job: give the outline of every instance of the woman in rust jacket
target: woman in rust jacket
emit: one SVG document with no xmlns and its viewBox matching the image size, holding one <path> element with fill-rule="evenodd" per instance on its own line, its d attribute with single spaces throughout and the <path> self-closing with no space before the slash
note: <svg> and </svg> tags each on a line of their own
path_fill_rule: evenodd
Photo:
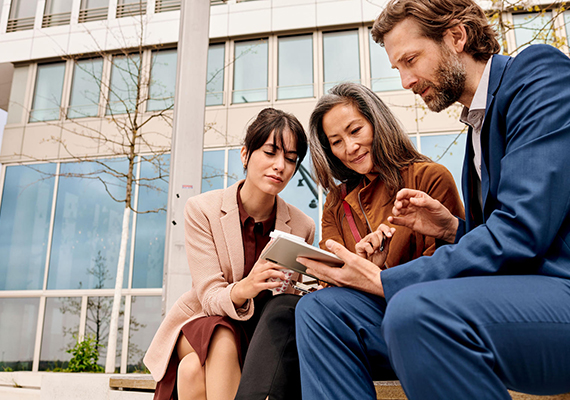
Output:
<svg viewBox="0 0 570 400">
<path fill-rule="evenodd" d="M 216 190 L 189 199 L 185 208 L 186 251 L 192 278 L 192 288 L 179 298 L 161 324 L 145 356 L 144 362 L 158 383 L 154 399 L 233 399 L 240 381 L 241 369 L 248 344 L 258 327 L 258 321 L 276 308 L 269 306 L 297 296 L 284 294 L 273 297 L 270 289 L 280 286 L 280 282 L 267 281 L 271 278 L 284 279 L 286 275 L 273 264 L 257 258 L 269 240 L 269 232 L 276 229 L 303 237 L 308 243 L 312 243 L 314 234 L 314 222 L 299 210 L 276 196 L 287 184 L 304 158 L 307 148 L 307 140 L 302 126 L 293 115 L 267 107 L 248 128 L 241 154 L 242 161 L 247 173 L 246 179 L 224 190 Z M 289 287 L 286 292 L 292 293 L 293 289 Z"/>
<path fill-rule="evenodd" d="M 336 86 L 318 102 L 310 118 L 310 146 L 313 163 L 319 183 L 328 193 L 322 216 L 322 240 L 319 245 L 324 248 L 325 241 L 331 238 L 358 254 L 372 259 L 382 246 L 382 233 L 391 236 L 390 248 L 386 262 L 380 263 L 379 268 L 393 267 L 424 255 L 432 255 L 436 247 L 435 239 L 418 234 L 407 228 L 399 226 L 394 233 L 387 220 L 391 213 L 396 194 L 402 187 L 422 190 L 441 202 L 455 215 L 462 218 L 464 211 L 453 177 L 445 167 L 432 161 L 417 151 L 393 114 L 377 95 L 365 86 L 352 83 L 344 83 Z M 381 223 L 386 225 L 379 230 Z"/>
</svg>

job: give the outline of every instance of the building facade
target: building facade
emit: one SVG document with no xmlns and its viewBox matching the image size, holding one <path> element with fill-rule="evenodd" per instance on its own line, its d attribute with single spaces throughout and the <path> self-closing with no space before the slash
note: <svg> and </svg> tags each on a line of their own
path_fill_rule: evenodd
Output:
<svg viewBox="0 0 570 400">
<path fill-rule="evenodd" d="M 164 302 L 163 275 L 174 266 L 164 265 L 168 181 L 181 0 L 0 0 L 0 72 L 0 107 L 7 107 L 8 114 L 0 154 L 0 323 L 0 369 L 39 371 L 64 369 L 71 356 L 66 352 L 78 337 L 90 335 L 106 345 L 118 261 L 122 217 L 127 177 L 135 179 L 130 203 L 137 212 L 131 220 L 123 286 L 116 363 L 119 372 L 143 371 L 142 357 L 162 317 Z M 305 127 L 317 99 L 338 82 L 353 81 L 369 86 L 390 106 L 419 150 L 447 167 L 459 183 L 466 133 L 459 121 L 459 106 L 437 115 L 428 111 L 418 97 L 402 89 L 397 71 L 391 69 L 385 51 L 371 40 L 369 32 L 374 19 L 380 12 L 385 0 L 231 0 L 211 2 L 207 79 L 206 100 L 202 163 L 194 166 L 202 169 L 202 192 L 226 187 L 244 177 L 239 151 L 247 122 L 268 105 L 294 113 Z M 567 42 L 570 11 L 536 6 L 530 10 L 509 8 L 499 15 L 507 28 L 502 45 L 511 54 L 532 42 L 550 42 L 568 53 Z M 312 180 L 309 156 L 281 196 L 311 216 L 318 226 L 325 195 Z M 187 59 L 181 73 L 192 73 L 192 59 Z M 105 365 L 105 347 L 100 347 L 100 364 Z M 176 289 L 191 286 L 190 278 Z M 191 159 L 176 162 L 192 163 Z"/>
</svg>

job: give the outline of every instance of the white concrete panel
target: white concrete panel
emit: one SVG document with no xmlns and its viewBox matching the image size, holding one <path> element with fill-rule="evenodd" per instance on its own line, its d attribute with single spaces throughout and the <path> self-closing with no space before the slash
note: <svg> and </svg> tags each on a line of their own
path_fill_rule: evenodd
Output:
<svg viewBox="0 0 570 400">
<path fill-rule="evenodd" d="M 314 99 L 304 101 L 287 101 L 281 102 L 277 101 L 275 104 L 275 108 L 291 113 L 296 116 L 305 129 L 308 136 L 308 132 L 309 122 L 310 116 L 318 100 Z"/>
<path fill-rule="evenodd" d="M 104 374 L 98 374 L 62 373 L 53 373 L 49 374 L 44 374 L 42 380 L 41 395 L 40 400 L 75 400 L 79 399 L 86 400 L 99 400 L 108 398 L 109 386 L 109 379 L 110 375 Z"/>
<path fill-rule="evenodd" d="M 1 147 L 0 148 L 0 163 L 7 163 L 13 161 L 19 160 L 20 158 L 19 154 L 21 153 L 23 143 L 24 131 L 22 127 L 14 128 L 10 128 L 6 127 L 4 130 Z"/>
<path fill-rule="evenodd" d="M 263 103 L 252 103 L 242 107 L 233 107 L 228 111 L 227 134 L 227 143 L 236 145 L 240 144 L 245 136 L 246 126 L 251 122 L 252 122 L 259 112 L 263 109 L 271 105 L 263 101 Z"/>
<path fill-rule="evenodd" d="M 107 36 L 106 49 L 116 49 L 137 47 L 141 40 L 141 36 L 144 32 L 141 33 L 140 22 L 138 24 L 136 17 L 126 17 L 117 19 L 109 24 L 109 28 Z"/>
<path fill-rule="evenodd" d="M 372 2 L 370 1 L 362 0 L 362 15 L 363 21 L 373 21 L 377 18 L 384 8 L 384 1 L 380 0 L 376 0 Z"/>
<path fill-rule="evenodd" d="M 42 30 L 42 33 L 36 36 L 33 41 L 31 55 L 31 59 L 39 59 L 68 54 L 69 30 L 69 26 L 66 33 L 54 34 L 47 32 L 47 29 Z"/>
<path fill-rule="evenodd" d="M 27 126 L 24 135 L 22 152 L 25 157 L 37 160 L 49 160 L 58 158 L 59 154 L 59 145 L 58 141 L 61 136 L 61 127 L 56 125 L 50 125 L 42 123 L 38 123 L 36 124 L 31 124 Z"/>
<path fill-rule="evenodd" d="M 155 15 L 152 21 L 145 30 L 145 42 L 152 45 L 178 42 L 179 32 L 179 12 L 173 13 L 160 13 Z"/>
<path fill-rule="evenodd" d="M 69 54 L 77 54 L 98 52 L 106 48 L 106 41 L 108 29 L 106 21 L 95 21 L 97 22 L 72 26 L 72 31 L 69 42 L 68 47 Z"/>
<path fill-rule="evenodd" d="M 317 26 L 327 26 L 341 24 L 357 23 L 362 22 L 362 9 L 360 0 L 341 0 L 337 1 L 323 0 L 317 0 Z"/>
<path fill-rule="evenodd" d="M 110 390 L 108 400 L 152 400 L 154 396 L 154 393 L 150 392 L 135 391 L 119 390 Z"/>
<path fill-rule="evenodd" d="M 417 129 L 416 110 L 414 104 L 414 97 L 413 93 L 401 91 L 403 92 L 391 92 L 391 94 L 379 93 L 379 97 L 383 100 L 398 119 L 408 134 L 415 133 Z"/>
<path fill-rule="evenodd" d="M 205 112 L 204 143 L 204 147 L 212 147 L 228 145 L 239 144 L 238 138 L 234 138 L 230 141 L 228 141 L 227 132 L 227 125 L 226 125 L 228 110 L 225 108 L 215 108 L 207 107 Z"/>
<path fill-rule="evenodd" d="M 33 40 L 30 34 L 30 38 L 24 38 L 12 40 L 4 40 L 0 42 L 0 62 L 14 62 L 26 60 L 29 60 L 30 58 Z M 12 34 L 2 35 L 5 37 L 14 34 L 10 33 Z"/>
<path fill-rule="evenodd" d="M 116 123 L 110 118 L 104 118 L 101 124 L 101 134 L 103 138 L 100 145 L 99 152 L 100 155 L 109 155 L 124 154 L 128 145 L 128 140 L 124 133 L 117 128 L 123 123 L 124 116 L 115 116 Z"/>
<path fill-rule="evenodd" d="M 60 155 L 61 158 L 68 158 L 90 156 L 98 156 L 100 145 L 99 131 L 101 127 L 101 119 L 77 119 L 64 123 L 62 127 Z"/>
<path fill-rule="evenodd" d="M 456 103 L 456 104 L 441 112 L 437 113 L 430 111 L 422 100 L 417 98 L 418 109 L 417 113 L 418 117 L 418 125 L 420 133 L 439 132 L 449 132 L 447 131 L 455 132 L 460 131 L 465 125 L 458 121 L 462 110 L 462 106 Z"/>
<path fill-rule="evenodd" d="M 232 6 L 232 11 L 229 18 L 228 27 L 228 34 L 231 36 L 238 36 L 240 35 L 257 33 L 268 32 L 272 30 L 271 17 L 271 8 L 262 8 L 240 11 L 238 11 L 237 6 L 235 10 Z M 246 5 L 249 3 L 241 3 L 238 5 Z"/>
<path fill-rule="evenodd" d="M 167 115 L 168 119 L 158 118 L 154 118 L 147 123 L 142 129 L 142 136 L 144 144 L 140 144 L 136 152 L 161 151 L 169 151 L 171 147 L 172 127 L 172 112 Z M 150 117 L 152 115 L 147 113 L 146 118 Z"/>
<path fill-rule="evenodd" d="M 229 26 L 228 21 L 229 21 L 229 17 L 227 13 L 221 13 L 217 14 L 212 14 L 210 18 L 209 32 L 209 36 L 211 39 L 218 38 L 225 38 L 229 36 L 229 29 L 228 31 Z M 212 11 L 219 7 L 228 7 L 226 6 L 213 6 L 211 9 Z"/>
<path fill-rule="evenodd" d="M 0 386 L 0 398 L 10 400 L 40 400 L 40 396 L 41 392 L 37 389 L 22 388 L 12 387 Z"/>
<path fill-rule="evenodd" d="M 314 4 L 309 4 L 307 5 L 289 5 L 273 6 L 272 11 L 273 31 L 278 31 L 307 28 L 309 27 L 313 28 L 316 27 L 317 23 L 316 8 Z"/>
</svg>

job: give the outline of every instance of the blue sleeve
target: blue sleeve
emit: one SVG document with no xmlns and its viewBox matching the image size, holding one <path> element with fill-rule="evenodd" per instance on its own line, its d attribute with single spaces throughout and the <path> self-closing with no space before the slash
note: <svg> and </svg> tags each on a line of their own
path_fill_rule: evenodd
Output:
<svg viewBox="0 0 570 400">
<path fill-rule="evenodd" d="M 503 75 L 501 84 L 488 110 L 485 126 L 489 123 L 488 136 L 482 136 L 482 146 L 488 146 L 484 161 L 489 179 L 483 182 L 485 223 L 465 233 L 462 221 L 454 245 L 442 246 L 430 257 L 423 257 L 380 273 L 387 301 L 403 287 L 422 282 L 459 277 L 499 274 L 540 274 L 570 278 L 570 174 L 567 169 L 570 165 L 570 59 L 550 46 L 538 45 L 530 47 L 515 58 Z"/>
</svg>

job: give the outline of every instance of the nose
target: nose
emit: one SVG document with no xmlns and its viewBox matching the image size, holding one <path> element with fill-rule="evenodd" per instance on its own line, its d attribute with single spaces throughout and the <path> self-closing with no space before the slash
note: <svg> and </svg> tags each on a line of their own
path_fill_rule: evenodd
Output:
<svg viewBox="0 0 570 400">
<path fill-rule="evenodd" d="M 407 71 L 404 71 L 400 70 L 400 74 L 401 78 L 402 86 L 405 89 L 411 89 L 418 81 L 418 79 L 411 73 Z"/>
<path fill-rule="evenodd" d="M 346 150 L 348 154 L 352 154 L 358 151 L 360 145 L 357 139 L 353 137 L 349 137 L 348 139 L 347 137 Z"/>
<path fill-rule="evenodd" d="M 286 154 L 282 153 L 280 154 L 274 158 L 273 169 L 276 171 L 283 171 L 285 166 L 285 155 Z"/>
</svg>

